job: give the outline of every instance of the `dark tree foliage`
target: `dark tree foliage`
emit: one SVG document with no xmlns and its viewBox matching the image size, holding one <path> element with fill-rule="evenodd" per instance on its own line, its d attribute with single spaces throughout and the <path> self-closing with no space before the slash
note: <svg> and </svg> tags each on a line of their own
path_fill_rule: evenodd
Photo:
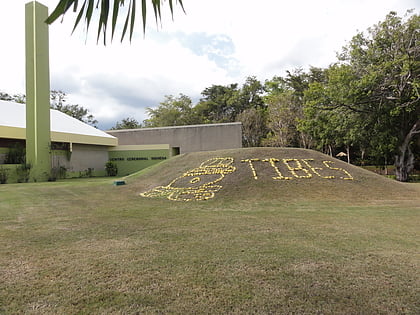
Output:
<svg viewBox="0 0 420 315">
<path fill-rule="evenodd" d="M 325 118 L 325 124 L 321 124 L 318 135 L 322 139 L 334 139 L 349 147 L 357 145 L 363 150 L 368 149 L 371 155 L 382 155 L 386 159 L 393 154 L 397 180 L 407 181 L 409 173 L 413 170 L 415 158 L 415 146 L 419 138 L 420 128 L 420 16 L 415 14 L 410 16 L 405 20 L 397 16 L 395 12 L 391 12 L 386 19 L 368 30 L 368 34 L 358 33 L 344 49 L 339 62 L 327 69 L 327 81 L 312 83 L 306 93 L 308 119 L 315 128 L 318 122 Z"/>
<path fill-rule="evenodd" d="M 131 117 L 128 117 L 123 119 L 120 121 L 122 122 L 118 121 L 115 126 L 110 129 L 112 130 L 131 129 L 135 129 L 143 127 L 142 126 L 137 120 Z"/>
</svg>

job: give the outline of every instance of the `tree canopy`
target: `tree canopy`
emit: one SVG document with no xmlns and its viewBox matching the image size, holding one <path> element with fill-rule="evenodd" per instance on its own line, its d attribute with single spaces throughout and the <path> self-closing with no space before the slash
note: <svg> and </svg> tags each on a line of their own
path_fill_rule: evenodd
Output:
<svg viewBox="0 0 420 315">
<path fill-rule="evenodd" d="M 144 121 L 145 127 L 154 127 L 175 126 L 196 124 L 201 122 L 193 110 L 193 107 L 191 98 L 185 95 L 181 94 L 177 97 L 170 95 L 165 96 L 165 100 L 161 102 L 159 106 L 154 109 L 149 107 L 146 110 L 150 118 Z"/>
<path fill-rule="evenodd" d="M 142 126 L 137 120 L 131 117 L 128 117 L 123 119 L 120 121 L 122 122 L 118 121 L 115 126 L 111 128 L 111 130 L 130 129 L 134 129 L 141 128 Z"/>
<path fill-rule="evenodd" d="M 319 122 L 321 116 L 328 116 L 327 123 L 323 126 L 322 131 L 330 130 L 334 133 L 322 136 L 332 141 L 338 141 L 347 146 L 357 145 L 361 147 L 369 146 L 372 155 L 395 156 L 396 175 L 399 180 L 406 181 L 414 165 L 414 155 L 412 149 L 415 145 L 414 140 L 420 132 L 420 21 L 419 15 L 413 15 L 405 21 L 394 12 L 390 12 L 384 21 L 368 29 L 368 34 L 358 33 L 343 50 L 338 62 L 330 67 L 327 71 L 327 80 L 323 82 L 315 82 L 310 85 L 306 93 L 308 118 Z"/>
</svg>

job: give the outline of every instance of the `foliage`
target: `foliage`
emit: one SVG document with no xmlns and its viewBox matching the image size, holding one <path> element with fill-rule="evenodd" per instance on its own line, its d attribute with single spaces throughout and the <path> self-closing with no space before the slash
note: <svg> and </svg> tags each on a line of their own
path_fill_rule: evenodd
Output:
<svg viewBox="0 0 420 315">
<path fill-rule="evenodd" d="M 11 97 L 8 93 L 0 92 L 0 100 L 8 101 L 12 101 L 13 100 L 12 95 Z"/>
<path fill-rule="evenodd" d="M 50 107 L 53 109 L 58 110 L 70 116 L 90 125 L 95 126 L 98 122 L 93 115 L 89 113 L 89 110 L 80 105 L 76 105 L 64 104 L 67 100 L 66 99 L 67 95 L 63 91 L 57 90 L 52 90 L 50 98 L 51 98 L 51 103 Z"/>
<path fill-rule="evenodd" d="M 141 128 L 142 126 L 137 120 L 131 117 L 128 117 L 123 119 L 122 118 L 121 122 L 118 121 L 115 126 L 111 128 L 111 130 L 130 129 L 134 129 Z"/>
<path fill-rule="evenodd" d="M 205 119 L 203 123 L 225 123 L 234 121 L 235 117 L 240 113 L 237 101 L 238 93 L 238 84 L 234 83 L 226 86 L 218 85 L 213 85 L 210 87 L 204 89 L 201 94 L 203 96 L 200 101 L 196 106 L 196 110 L 199 116 Z"/>
<path fill-rule="evenodd" d="M 9 170 L 0 166 L 0 184 L 6 184 L 9 176 Z"/>
<path fill-rule="evenodd" d="M 298 138 L 299 138 L 297 127 L 300 109 L 294 101 L 293 92 L 289 90 L 274 94 L 267 97 L 268 109 L 268 125 L 270 133 L 264 143 L 269 146 L 277 146 L 281 147 L 292 146 L 298 146 L 299 142 Z"/>
<path fill-rule="evenodd" d="M 246 110 L 251 108 L 260 109 L 265 109 L 266 105 L 262 96 L 264 92 L 264 87 L 258 79 L 254 75 L 246 78 L 245 82 L 242 86 L 238 91 L 238 95 L 235 97 L 237 98 L 236 102 L 237 112 L 240 113 Z"/>
<path fill-rule="evenodd" d="M 246 146 L 256 146 L 260 145 L 267 132 L 266 123 L 266 107 L 262 95 L 264 91 L 262 84 L 254 77 L 248 77 L 245 82 L 241 87 L 236 83 L 224 86 L 220 85 L 214 85 L 203 90 L 201 100 L 194 106 L 190 97 L 180 93 L 178 97 L 172 95 L 166 96 L 164 101 L 156 108 L 147 108 L 149 119 L 144 121 L 146 127 L 176 126 L 209 123 L 223 123 L 239 121 L 243 123 L 243 144 Z"/>
<path fill-rule="evenodd" d="M 108 176 L 116 176 L 118 173 L 118 168 L 116 163 L 112 161 L 108 161 L 105 165 L 106 172 Z"/>
<path fill-rule="evenodd" d="M 87 169 L 83 171 L 79 171 L 79 177 L 82 178 L 86 177 L 90 178 L 94 176 L 93 175 L 94 168 L 87 168 Z"/>
<path fill-rule="evenodd" d="M 55 181 L 58 179 L 65 179 L 67 174 L 67 168 L 63 166 L 56 166 L 58 167 L 53 167 L 51 170 L 51 172 L 48 178 L 48 181 Z"/>
<path fill-rule="evenodd" d="M 24 94 L 17 94 L 13 95 L 13 101 L 17 103 L 24 104 L 26 103 L 26 95 Z"/>
<path fill-rule="evenodd" d="M 11 101 L 18 103 L 24 104 L 26 101 L 26 96 L 23 94 L 16 94 L 12 96 L 7 93 L 1 92 L 0 93 L 0 100 Z"/>
<path fill-rule="evenodd" d="M 98 42 L 102 33 L 103 36 L 104 44 L 106 44 L 108 22 L 111 21 L 111 40 L 113 39 L 115 31 L 117 27 L 117 22 L 121 7 L 128 6 L 127 14 L 122 32 L 121 41 L 123 40 L 129 28 L 130 40 L 131 41 L 134 29 L 136 14 L 138 8 L 136 0 L 125 1 L 123 0 L 113 0 L 112 5 L 110 0 L 103 0 L 99 1 L 93 0 L 85 0 L 81 6 L 76 18 L 73 30 L 74 31 L 83 17 L 84 17 L 86 25 L 86 33 L 89 29 L 91 21 L 94 14 L 94 10 L 100 8 L 97 35 Z M 72 6 L 75 13 L 77 11 L 79 4 L 79 0 L 60 0 L 56 7 L 46 21 L 49 25 L 67 12 Z M 155 15 L 156 23 L 161 19 L 161 0 L 150 0 Z M 147 12 L 147 0 L 141 0 L 141 10 L 143 26 L 143 32 L 145 32 Z M 169 7 L 172 15 L 173 13 L 174 0 L 168 0 Z M 180 5 L 182 9 L 184 9 L 182 0 L 176 0 L 175 3 Z M 112 10 L 112 17 L 110 21 L 110 14 Z"/>
<path fill-rule="evenodd" d="M 357 146 L 362 150 L 369 149 L 371 155 L 388 157 L 394 155 L 397 179 L 401 181 L 408 181 L 408 175 L 414 167 L 413 143 L 420 132 L 420 65 L 420 44 L 419 40 L 420 16 L 413 15 L 404 21 L 392 11 L 384 21 L 369 29 L 367 35 L 360 33 L 355 36 L 340 56 L 340 62 L 327 69 L 327 80 L 323 82 L 313 82 L 306 92 L 306 123 L 313 127 L 312 134 L 322 141 L 329 141 L 328 145 L 343 145 L 347 148 Z"/>
<path fill-rule="evenodd" d="M 266 119 L 267 113 L 266 109 L 262 108 L 250 108 L 243 111 L 237 115 L 236 120 L 242 123 L 242 132 L 243 146 L 248 147 L 256 147 L 261 145 L 262 139 L 266 136 L 267 132 L 267 128 Z"/>
<path fill-rule="evenodd" d="M 146 110 L 150 118 L 144 121 L 146 127 L 153 127 L 176 126 L 196 124 L 200 122 L 194 111 L 191 98 L 183 94 L 179 94 L 178 98 L 172 95 L 166 95 L 164 101 L 155 109 L 151 108 L 147 108 Z"/>
<path fill-rule="evenodd" d="M 206 123 L 223 123 L 236 121 L 239 114 L 248 109 L 253 108 L 257 109 L 266 107 L 265 106 L 262 96 L 264 91 L 261 83 L 254 77 L 248 77 L 242 87 L 239 87 L 237 83 L 231 84 L 225 86 L 219 85 L 213 85 L 203 90 L 201 94 L 203 96 L 195 108 L 198 116 Z"/>
<path fill-rule="evenodd" d="M 276 76 L 271 80 L 265 81 L 265 89 L 267 92 L 265 99 L 268 109 L 267 120 L 267 124 L 270 131 L 264 141 L 264 145 L 275 146 L 295 146 L 309 148 L 313 145 L 312 138 L 308 131 L 300 127 L 300 123 L 304 118 L 304 94 L 310 83 L 323 80 L 324 74 L 324 70 L 315 67 L 311 67 L 309 72 L 305 73 L 302 69 L 295 69 L 293 72 L 287 71 L 287 76 L 284 78 Z"/>
<path fill-rule="evenodd" d="M 20 183 L 26 183 L 29 181 L 30 175 L 30 171 L 32 167 L 33 166 L 29 163 L 22 163 L 16 167 L 17 178 L 17 182 Z"/>
<path fill-rule="evenodd" d="M 369 145 L 365 142 L 368 138 L 366 133 L 367 129 L 366 120 L 361 118 L 360 113 L 352 111 L 340 106 L 326 105 L 333 100 L 344 103 L 346 96 L 343 95 L 353 83 L 357 79 L 348 74 L 349 66 L 340 66 L 334 65 L 324 71 L 324 82 L 312 82 L 309 87 L 305 92 L 305 105 L 304 112 L 305 116 L 300 123 L 299 128 L 310 134 L 316 145 L 317 149 L 327 153 L 331 154 L 337 149 L 344 148 L 349 162 L 350 162 L 350 148 L 357 147 L 363 149 Z M 352 99 L 351 104 L 356 100 Z"/>
</svg>

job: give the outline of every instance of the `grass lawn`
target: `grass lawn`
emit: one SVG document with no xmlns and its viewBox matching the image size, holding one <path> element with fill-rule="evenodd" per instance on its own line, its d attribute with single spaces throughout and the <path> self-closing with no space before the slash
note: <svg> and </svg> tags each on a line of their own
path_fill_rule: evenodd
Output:
<svg viewBox="0 0 420 315">
<path fill-rule="evenodd" d="M 419 269 L 420 183 L 401 185 L 355 168 L 350 170 L 356 182 L 288 182 L 281 186 L 269 180 L 254 181 L 252 177 L 240 180 L 249 173 L 244 164 L 237 164 L 237 177 L 226 178 L 226 184 L 212 199 L 204 201 L 180 202 L 138 196 L 145 189 L 173 178 L 203 159 L 205 155 L 193 155 L 187 161 L 183 157 L 172 159 L 127 180 L 127 186 L 113 186 L 110 178 L 75 180 L 50 183 L 0 185 L 0 314 L 193 314 L 420 314 Z M 373 183 L 370 191 L 366 190 L 369 182 Z M 258 151 L 249 151 L 250 154 L 263 154 Z"/>
</svg>

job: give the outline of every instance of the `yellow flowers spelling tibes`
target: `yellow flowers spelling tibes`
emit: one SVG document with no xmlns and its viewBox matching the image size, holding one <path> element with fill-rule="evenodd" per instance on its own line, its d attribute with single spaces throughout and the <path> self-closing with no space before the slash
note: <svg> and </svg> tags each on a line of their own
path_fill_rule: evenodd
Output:
<svg viewBox="0 0 420 315">
<path fill-rule="evenodd" d="M 285 166 L 292 176 L 287 176 L 282 173 L 276 163 L 280 162 L 280 160 L 276 158 L 268 158 L 264 159 L 254 158 L 250 158 L 241 160 L 242 163 L 247 163 L 252 173 L 254 179 L 258 181 L 258 174 L 256 168 L 256 164 L 259 162 L 265 162 L 269 163 L 272 168 L 277 176 L 272 177 L 273 180 L 290 180 L 295 178 L 300 179 L 308 179 L 312 178 L 314 174 L 324 179 L 333 179 L 337 177 L 330 175 L 323 175 L 319 172 L 324 168 L 313 166 L 314 159 L 307 159 L 285 158 L 281 160 L 283 166 Z M 327 169 L 336 171 L 344 173 L 346 175 L 345 177 L 341 176 L 338 178 L 345 180 L 353 180 L 352 176 L 349 172 L 342 168 L 330 166 L 335 163 L 332 161 L 323 161 L 323 165 L 325 165 Z"/>
</svg>

